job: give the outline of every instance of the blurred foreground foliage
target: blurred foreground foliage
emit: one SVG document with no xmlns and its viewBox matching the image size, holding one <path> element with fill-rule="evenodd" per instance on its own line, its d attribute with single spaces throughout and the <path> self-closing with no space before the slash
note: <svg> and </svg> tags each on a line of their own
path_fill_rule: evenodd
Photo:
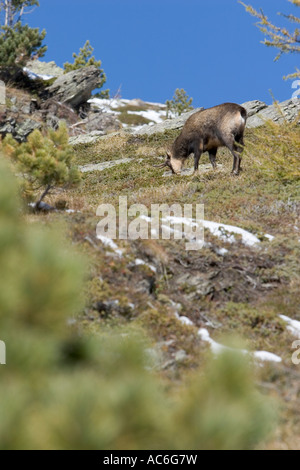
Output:
<svg viewBox="0 0 300 470">
<path fill-rule="evenodd" d="M 251 449 L 269 433 L 273 420 L 272 405 L 256 391 L 250 368 L 243 357 L 230 353 L 208 363 L 205 371 L 195 371 L 184 385 L 168 391 L 159 376 L 151 370 L 151 364 L 147 352 L 147 341 L 140 332 L 129 332 L 117 330 L 88 335 L 79 330 L 75 316 L 82 310 L 84 302 L 80 295 L 85 269 L 84 264 L 78 255 L 64 246 L 60 235 L 26 222 L 20 211 L 14 178 L 0 160 L 0 335 L 7 348 L 7 365 L 0 367 L 1 380 L 0 395 L 0 449 Z"/>
</svg>

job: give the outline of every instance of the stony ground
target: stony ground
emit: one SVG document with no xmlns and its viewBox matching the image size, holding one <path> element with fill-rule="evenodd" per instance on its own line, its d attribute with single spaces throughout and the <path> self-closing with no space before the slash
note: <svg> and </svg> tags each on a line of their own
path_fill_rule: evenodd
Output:
<svg viewBox="0 0 300 470">
<path fill-rule="evenodd" d="M 152 340 L 157 369 L 170 381 L 183 380 L 190 370 L 201 365 L 209 344 L 201 339 L 198 333 L 199 328 L 206 328 L 214 340 L 224 344 L 232 334 L 241 338 L 246 349 L 253 351 L 264 350 L 282 357 L 282 363 L 269 363 L 257 369 L 257 385 L 264 392 L 279 399 L 281 414 L 280 423 L 266 448 L 299 448 L 299 426 L 300 422 L 299 393 L 300 368 L 292 363 L 292 344 L 295 339 L 287 329 L 279 314 L 300 321 L 299 296 L 300 281 L 299 260 L 300 249 L 299 198 L 299 171 L 288 178 L 274 172 L 269 164 L 274 154 L 285 152 L 285 141 L 289 149 L 289 156 L 300 156 L 299 127 L 288 125 L 276 128 L 263 127 L 259 130 L 247 130 L 243 173 L 237 178 L 230 177 L 231 157 L 227 150 L 220 151 L 218 158 L 219 168 L 214 172 L 208 168 L 208 155 L 202 156 L 199 176 L 165 177 L 164 171 L 153 167 L 179 132 L 172 131 L 148 136 L 132 136 L 125 134 L 104 137 L 93 144 L 75 146 L 77 164 L 85 168 L 80 187 L 71 191 L 57 192 L 48 199 L 59 208 L 68 207 L 72 212 L 60 211 L 42 216 L 32 216 L 47 224 L 64 223 L 70 239 L 90 261 L 89 277 L 86 281 L 86 306 L 80 321 L 85 329 L 96 330 L 129 323 L 143 326 Z M 149 208 L 154 203 L 201 203 L 205 205 L 205 219 L 242 228 L 257 236 L 261 242 L 248 247 L 238 235 L 235 240 L 217 237 L 205 230 L 206 247 L 199 251 L 190 252 L 185 250 L 185 240 L 155 240 L 117 241 L 115 249 L 103 244 L 96 236 L 96 226 L 100 219 L 96 214 L 97 205 L 110 202 L 118 209 L 119 195 L 128 197 L 128 204 L 143 203 Z M 187 317 L 192 323 L 188 324 L 180 317 Z M 273 240 L 266 238 L 266 234 L 273 235 Z M 85 166 L 104 164 L 99 167 Z"/>
</svg>

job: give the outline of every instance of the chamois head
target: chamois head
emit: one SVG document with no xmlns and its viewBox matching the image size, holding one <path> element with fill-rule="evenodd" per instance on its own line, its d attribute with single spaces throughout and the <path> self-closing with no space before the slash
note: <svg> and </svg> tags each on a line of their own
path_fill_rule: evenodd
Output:
<svg viewBox="0 0 300 470">
<path fill-rule="evenodd" d="M 154 165 L 154 167 L 158 168 L 162 168 L 166 167 L 170 168 L 173 174 L 180 174 L 183 165 L 183 161 L 181 159 L 177 159 L 173 157 L 171 152 L 167 150 L 166 154 L 166 158 L 164 162 L 158 165 Z"/>
</svg>

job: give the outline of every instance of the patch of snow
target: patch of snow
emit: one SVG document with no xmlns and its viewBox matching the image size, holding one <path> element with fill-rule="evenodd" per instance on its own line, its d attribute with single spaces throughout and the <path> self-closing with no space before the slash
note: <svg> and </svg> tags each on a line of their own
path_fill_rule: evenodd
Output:
<svg viewBox="0 0 300 470">
<path fill-rule="evenodd" d="M 106 246 L 110 247 L 116 253 L 121 257 L 123 256 L 123 252 L 122 250 L 118 248 L 117 244 L 110 238 L 106 237 L 102 235 L 97 235 L 97 239 L 98 239 Z"/>
<path fill-rule="evenodd" d="M 183 235 L 184 237 L 184 233 L 176 230 L 166 225 L 162 224 L 161 227 L 164 231 L 170 231 L 168 232 L 175 234 L 173 235 L 177 235 L 181 238 Z"/>
<path fill-rule="evenodd" d="M 45 80 L 46 81 L 51 79 L 55 77 L 51 75 L 49 75 L 39 74 L 35 73 L 26 67 L 24 67 L 23 70 L 27 75 L 30 79 L 34 80 L 39 79 Z"/>
<path fill-rule="evenodd" d="M 185 325 L 193 326 L 194 325 L 193 321 L 191 321 L 188 317 L 184 316 L 181 316 L 177 315 L 178 320 Z"/>
<path fill-rule="evenodd" d="M 138 259 L 138 257 L 135 261 L 136 266 L 143 265 L 147 266 L 148 267 L 154 272 L 158 271 L 157 270 L 156 267 L 147 263 L 141 259 Z"/>
<path fill-rule="evenodd" d="M 242 240 L 245 245 L 252 246 L 261 242 L 256 236 L 249 232 L 245 230 L 235 226 L 218 223 L 204 220 L 203 223 L 204 228 L 210 230 L 213 235 L 217 236 L 225 241 L 229 241 L 231 243 L 235 242 L 235 237 L 229 233 L 234 233 L 242 235 Z M 198 225 L 196 221 L 188 218 L 180 217 L 169 216 L 161 220 L 167 220 L 174 224 L 176 223 L 180 223 L 188 225 L 192 227 L 196 227 Z"/>
<path fill-rule="evenodd" d="M 224 248 L 219 248 L 221 249 L 217 249 L 216 252 L 218 254 L 221 256 L 223 256 L 228 253 L 228 250 Z"/>
<path fill-rule="evenodd" d="M 256 245 L 261 242 L 256 236 L 249 232 L 241 228 L 235 226 L 218 223 L 204 220 L 203 223 L 204 227 L 208 229 L 214 235 L 220 238 L 225 241 L 227 241 L 231 243 L 235 242 L 235 237 L 230 233 L 238 234 L 242 236 L 242 241 L 245 245 L 250 246 Z"/>
<path fill-rule="evenodd" d="M 182 217 L 170 216 L 165 217 L 167 218 L 162 218 L 163 221 L 169 221 L 174 224 L 183 224 L 188 225 L 192 227 L 195 227 L 199 225 L 192 219 Z"/>
<path fill-rule="evenodd" d="M 278 363 L 282 362 L 282 360 L 279 356 L 269 352 L 263 351 L 256 351 L 258 352 L 249 353 L 256 359 L 262 362 L 273 362 Z"/>
<path fill-rule="evenodd" d="M 106 113 L 110 113 L 114 114 L 118 113 L 113 109 L 120 107 L 120 103 L 117 101 L 119 100 L 109 99 L 92 98 L 87 102 L 93 105 L 97 108 L 101 110 Z"/>
<path fill-rule="evenodd" d="M 244 355 L 248 355 L 253 358 L 259 361 L 264 362 L 272 362 L 279 363 L 283 360 L 278 356 L 272 353 L 264 351 L 250 352 L 246 350 L 242 349 L 235 349 L 228 347 L 216 342 L 211 338 L 207 329 L 202 328 L 198 330 L 198 334 L 202 340 L 209 343 L 211 348 L 212 352 L 217 355 L 223 353 L 227 351 L 237 352 Z"/>
<path fill-rule="evenodd" d="M 271 241 L 274 239 L 274 236 L 273 236 L 269 234 L 265 234 L 264 236 L 266 236 L 264 237 Z"/>
<path fill-rule="evenodd" d="M 260 243 L 259 238 L 255 235 L 244 229 L 235 226 L 203 220 L 203 227 L 209 230 L 213 235 L 218 237 L 222 240 L 227 242 L 234 243 L 236 240 L 234 234 L 238 234 L 241 235 L 243 243 L 248 246 L 254 246 Z M 169 222 L 172 224 L 181 224 L 189 226 L 193 228 L 197 227 L 199 224 L 193 219 L 182 217 L 170 216 L 162 218 L 162 222 Z M 173 233 L 179 234 L 179 232 L 172 228 L 162 224 L 162 228 L 169 231 Z M 218 254 L 224 255 L 229 251 L 224 248 L 221 248 Z M 152 219 L 150 217 L 140 216 L 145 220 L 150 223 Z M 274 237 L 270 235 L 264 235 L 271 241 Z M 187 236 L 183 231 L 181 236 Z"/>
<path fill-rule="evenodd" d="M 300 339 L 300 321 L 294 320 L 286 316 L 282 315 L 279 316 L 279 317 L 288 324 L 287 329 L 292 335 Z"/>
</svg>

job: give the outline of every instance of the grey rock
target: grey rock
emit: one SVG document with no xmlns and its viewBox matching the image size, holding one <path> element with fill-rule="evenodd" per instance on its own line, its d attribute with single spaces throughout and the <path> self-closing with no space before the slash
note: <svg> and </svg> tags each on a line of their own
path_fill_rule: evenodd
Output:
<svg viewBox="0 0 300 470">
<path fill-rule="evenodd" d="M 58 101 L 76 108 L 78 108 L 89 100 L 92 95 L 92 91 L 98 87 L 100 79 L 100 70 L 94 66 L 88 66 L 68 73 L 58 77 L 54 84 L 47 88 L 47 90 L 52 98 Z"/>
<path fill-rule="evenodd" d="M 18 124 L 15 119 L 10 117 L 3 121 L 0 125 L 0 135 L 4 138 L 7 134 L 11 134 L 19 142 L 26 142 L 28 135 L 36 129 L 41 128 L 41 124 L 33 120 L 28 119 Z"/>
<path fill-rule="evenodd" d="M 62 68 L 58 67 L 54 61 L 49 62 L 45 62 L 38 60 L 30 60 L 26 65 L 26 67 L 34 73 L 42 75 L 47 75 L 55 77 L 58 77 L 64 74 L 64 70 Z"/>
<path fill-rule="evenodd" d="M 258 113 L 250 117 L 247 122 L 247 128 L 254 128 L 262 126 L 266 120 L 271 120 L 275 122 L 280 123 L 284 122 L 284 120 L 291 122 L 295 120 L 300 112 L 300 99 L 293 100 L 291 99 L 280 103 L 277 105 L 273 105 L 269 106 Z"/>
<path fill-rule="evenodd" d="M 83 166 L 78 167 L 81 172 L 83 172 L 102 171 L 108 168 L 111 168 L 117 165 L 128 163 L 133 159 L 131 158 L 125 158 L 123 159 L 109 161 L 96 164 L 91 164 Z"/>
<path fill-rule="evenodd" d="M 70 145 L 75 146 L 79 145 L 92 144 L 96 142 L 104 135 L 104 131 L 93 131 L 88 134 L 83 134 L 76 136 L 70 137 L 69 142 Z"/>
<path fill-rule="evenodd" d="M 33 120 L 29 119 L 27 119 L 19 125 L 16 128 L 14 132 L 15 136 L 14 134 L 15 139 L 19 142 L 24 142 L 26 141 L 28 136 L 36 129 L 40 129 L 41 128 L 41 124 Z"/>
<path fill-rule="evenodd" d="M 265 103 L 261 101 L 257 100 L 252 100 L 254 101 L 249 101 L 242 104 L 242 106 L 246 109 L 248 114 L 248 118 L 256 114 L 262 110 L 268 107 L 269 106 Z"/>
<path fill-rule="evenodd" d="M 30 105 L 25 105 L 21 107 L 20 111 L 25 114 L 30 114 Z"/>
<path fill-rule="evenodd" d="M 105 133 L 117 131 L 121 129 L 123 124 L 118 120 L 116 115 L 108 113 L 90 113 L 88 117 L 81 123 L 85 125 L 85 127 L 88 132 L 97 131 L 102 131 Z"/>
<path fill-rule="evenodd" d="M 4 137 L 8 134 L 14 134 L 15 130 L 16 122 L 13 118 L 8 118 L 7 120 L 3 121 L 0 125 L 0 134 L 3 138 Z"/>
<path fill-rule="evenodd" d="M 19 112 L 19 108 L 16 106 L 14 105 L 10 108 L 10 112 L 13 113 L 18 113 Z"/>
<path fill-rule="evenodd" d="M 42 201 L 37 204 L 34 205 L 33 208 L 36 211 L 46 212 L 50 212 L 55 211 L 55 208 L 52 206 Z"/>
</svg>

